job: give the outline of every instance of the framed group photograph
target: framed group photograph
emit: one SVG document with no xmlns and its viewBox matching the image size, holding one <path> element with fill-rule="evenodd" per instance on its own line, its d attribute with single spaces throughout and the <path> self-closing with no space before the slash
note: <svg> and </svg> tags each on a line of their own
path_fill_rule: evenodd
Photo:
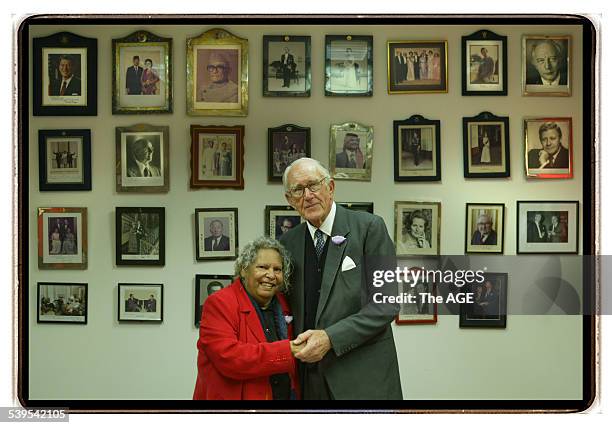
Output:
<svg viewBox="0 0 612 428">
<path fill-rule="evenodd" d="M 195 303 L 194 318 L 195 326 L 199 328 L 202 313 L 203 305 L 206 299 L 215 292 L 227 287 L 233 282 L 233 275 L 202 274 L 196 274 L 195 279 Z"/>
<path fill-rule="evenodd" d="M 483 96 L 487 95 L 502 96 L 507 95 L 507 75 L 508 71 L 507 60 L 507 37 L 499 35 L 489 30 L 484 29 L 462 37 L 462 49 L 461 53 L 462 63 L 462 96 L 474 95 Z"/>
<path fill-rule="evenodd" d="M 61 32 L 45 37 L 33 39 L 33 116 L 95 116 L 97 112 L 97 39 L 83 37 L 67 32 Z"/>
<path fill-rule="evenodd" d="M 374 127 L 352 122 L 340 124 L 332 124 L 330 128 L 330 155 L 329 159 L 330 171 L 334 179 L 339 179 L 369 181 L 371 180 L 372 161 L 374 135 Z"/>
<path fill-rule="evenodd" d="M 579 236 L 579 201 L 517 201 L 517 245 L 516 254 L 578 254 Z"/>
<path fill-rule="evenodd" d="M 91 166 L 91 131 L 87 129 L 59 129 L 55 130 L 38 130 L 39 154 L 39 191 L 86 191 L 92 189 Z"/>
<path fill-rule="evenodd" d="M 400 308 L 395 320 L 396 324 L 400 325 L 417 324 L 433 324 L 437 323 L 438 311 L 438 304 L 428 301 L 428 296 L 436 296 L 436 286 L 435 282 L 422 279 L 414 283 L 402 282 L 398 284 L 398 295 L 406 296 L 410 296 L 411 301 L 405 301 L 405 299 L 399 304 Z M 399 260 L 398 261 L 398 267 L 403 268 L 410 260 Z M 421 270 L 421 267 L 411 267 L 407 269 L 416 271 Z"/>
<path fill-rule="evenodd" d="M 172 39 L 161 37 L 149 32 L 141 30 L 133 33 L 125 37 L 112 40 L 113 74 L 113 87 L 112 110 L 113 114 L 172 113 L 173 108 L 172 99 Z"/>
<path fill-rule="evenodd" d="M 374 203 L 372 202 L 338 202 L 336 203 L 346 208 L 351 210 L 367 212 L 371 214 L 375 213 L 374 212 Z"/>
<path fill-rule="evenodd" d="M 285 233 L 299 224 L 304 221 L 298 212 L 292 207 L 288 205 L 266 205 L 264 215 L 265 220 L 264 231 L 265 235 L 277 240 Z"/>
<path fill-rule="evenodd" d="M 238 208 L 197 208 L 195 211 L 195 224 L 196 260 L 232 260 L 236 258 L 238 254 Z"/>
<path fill-rule="evenodd" d="M 365 35 L 325 35 L 325 96 L 372 96 L 373 92 L 373 36 Z"/>
<path fill-rule="evenodd" d="M 497 178 L 510 176 L 510 160 L 509 117 L 502 117 L 496 116 L 489 112 L 483 112 L 473 117 L 463 117 L 464 178 Z"/>
<path fill-rule="evenodd" d="M 447 41 L 387 41 L 387 70 L 388 94 L 416 93 L 448 93 L 447 74 Z"/>
<path fill-rule="evenodd" d="M 191 115 L 214 116 L 246 116 L 248 109 L 248 40 L 238 37 L 222 29 L 216 28 L 205 32 L 199 36 L 187 39 L 187 113 Z"/>
<path fill-rule="evenodd" d="M 116 266 L 138 265 L 161 266 L 165 265 L 165 207 L 116 207 Z"/>
<path fill-rule="evenodd" d="M 571 36 L 567 35 L 558 36 L 524 35 L 522 39 L 522 73 L 523 95 L 532 96 L 571 96 Z"/>
<path fill-rule="evenodd" d="M 191 125 L 190 131 L 192 140 L 191 149 L 191 180 L 190 184 L 192 188 L 208 187 L 213 188 L 229 188 L 244 189 L 244 184 L 243 172 L 244 168 L 244 147 L 243 142 L 245 129 L 243 125 L 233 126 L 209 126 Z"/>
<path fill-rule="evenodd" d="M 310 128 L 297 126 L 292 124 L 286 124 L 276 127 L 268 128 L 268 181 L 273 182 L 281 182 L 284 171 L 293 161 L 303 157 L 310 157 L 311 153 Z"/>
<path fill-rule="evenodd" d="M 573 142 L 572 119 L 568 117 L 553 117 L 551 118 L 530 118 L 524 120 L 525 156 L 525 164 L 527 177 L 534 178 L 573 178 Z"/>
<path fill-rule="evenodd" d="M 170 176 L 169 169 L 169 127 L 140 124 L 131 127 L 116 127 L 116 192 L 168 193 Z"/>
<path fill-rule="evenodd" d="M 466 220 L 465 253 L 481 253 L 502 254 L 504 246 L 504 226 L 505 204 L 500 204 L 466 203 Z"/>
<path fill-rule="evenodd" d="M 394 214 L 396 253 L 397 256 L 406 256 L 413 255 L 434 256 L 440 254 L 440 236 L 441 202 L 396 201 L 394 207 Z"/>
<path fill-rule="evenodd" d="M 88 284 L 84 283 L 67 283 L 45 282 L 37 282 L 37 323 L 58 323 L 81 324 L 87 324 L 87 311 L 88 301 L 87 288 Z"/>
<path fill-rule="evenodd" d="M 272 96 L 309 97 L 311 90 L 311 36 L 286 36 L 263 35 L 263 96 Z"/>
<path fill-rule="evenodd" d="M 508 277 L 507 273 L 496 273 L 488 272 L 484 274 L 484 282 L 478 282 L 465 284 L 462 291 L 472 295 L 472 303 L 460 303 L 460 310 L 459 327 L 506 328 L 507 310 Z"/>
<path fill-rule="evenodd" d="M 38 208 L 38 269 L 87 269 L 88 258 L 87 243 L 87 208 L 60 207 L 62 208 Z"/>
<path fill-rule="evenodd" d="M 393 120 L 394 150 L 394 178 L 395 182 L 412 181 L 441 181 L 440 121 L 427 119 L 419 115 L 414 115 L 405 120 Z"/>
<path fill-rule="evenodd" d="M 139 283 L 118 283 L 118 299 L 117 303 L 118 311 L 118 322 L 127 321 L 163 322 L 163 308 L 164 304 L 163 297 L 163 284 Z"/>
</svg>

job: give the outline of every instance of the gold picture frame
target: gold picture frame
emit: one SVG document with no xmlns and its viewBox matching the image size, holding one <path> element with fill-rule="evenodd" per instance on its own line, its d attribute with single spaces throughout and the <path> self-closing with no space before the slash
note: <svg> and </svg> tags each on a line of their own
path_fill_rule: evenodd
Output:
<svg viewBox="0 0 612 428">
<path fill-rule="evenodd" d="M 571 87 L 572 73 L 571 64 L 572 60 L 571 49 L 571 35 L 552 36 L 548 35 L 522 35 L 522 86 L 523 96 L 571 96 Z"/>
<path fill-rule="evenodd" d="M 389 94 L 430 93 L 448 93 L 448 44 L 447 40 L 425 40 L 421 41 L 387 41 L 387 88 Z"/>
</svg>

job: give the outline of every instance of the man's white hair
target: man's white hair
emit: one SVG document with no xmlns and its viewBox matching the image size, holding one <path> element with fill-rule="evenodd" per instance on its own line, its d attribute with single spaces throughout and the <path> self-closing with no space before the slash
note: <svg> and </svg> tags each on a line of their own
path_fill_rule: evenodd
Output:
<svg viewBox="0 0 612 428">
<path fill-rule="evenodd" d="M 307 165 L 313 168 L 323 176 L 326 180 L 326 182 L 330 182 L 331 176 L 327 168 L 326 168 L 317 160 L 312 158 L 304 157 L 295 160 L 286 168 L 283 174 L 282 181 L 286 192 L 289 191 L 288 182 L 288 175 L 291 169 L 295 166 L 303 165 Z"/>
</svg>

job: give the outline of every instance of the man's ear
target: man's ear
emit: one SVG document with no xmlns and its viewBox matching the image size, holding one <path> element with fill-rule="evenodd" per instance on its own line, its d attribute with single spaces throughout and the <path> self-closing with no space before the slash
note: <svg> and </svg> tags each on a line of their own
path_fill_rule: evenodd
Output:
<svg viewBox="0 0 612 428">
<path fill-rule="evenodd" d="M 335 185 L 335 181 L 331 178 L 328 185 L 332 196 L 334 195 Z"/>
</svg>

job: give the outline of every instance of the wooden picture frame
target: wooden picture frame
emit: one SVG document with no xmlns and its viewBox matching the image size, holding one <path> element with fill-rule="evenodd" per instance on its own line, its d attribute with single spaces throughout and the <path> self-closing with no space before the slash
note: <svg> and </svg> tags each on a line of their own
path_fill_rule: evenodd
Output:
<svg viewBox="0 0 612 428">
<path fill-rule="evenodd" d="M 572 78 L 571 67 L 572 58 L 571 53 L 571 35 L 523 35 L 522 40 L 522 88 L 524 96 L 571 96 L 571 82 Z"/>
<path fill-rule="evenodd" d="M 92 189 L 91 165 L 91 131 L 87 129 L 56 129 L 52 130 L 38 130 L 39 163 L 39 191 L 88 191 Z"/>
<path fill-rule="evenodd" d="M 37 285 L 36 303 L 37 307 L 37 323 L 87 324 L 88 305 L 87 283 L 44 282 L 38 282 Z"/>
<path fill-rule="evenodd" d="M 165 266 L 165 207 L 116 207 L 115 212 L 116 236 L 116 266 Z"/>
<path fill-rule="evenodd" d="M 264 212 L 264 234 L 274 239 L 278 240 L 284 233 L 305 221 L 300 215 L 299 212 L 289 205 L 266 205 Z"/>
<path fill-rule="evenodd" d="M 461 53 L 462 69 L 462 96 L 507 96 L 508 71 L 507 36 L 502 36 L 486 29 L 482 29 L 462 38 L 462 49 Z"/>
<path fill-rule="evenodd" d="M 325 96 L 373 96 L 373 36 L 369 35 L 325 35 Z"/>
<path fill-rule="evenodd" d="M 277 127 L 269 128 L 267 133 L 268 143 L 268 182 L 282 182 L 282 177 L 285 170 L 294 160 L 304 157 L 311 157 L 311 128 L 290 124 L 286 124 Z"/>
<path fill-rule="evenodd" d="M 399 201 L 395 201 L 394 208 L 394 234 L 396 246 L 396 256 L 435 256 L 440 254 L 441 202 Z"/>
<path fill-rule="evenodd" d="M 465 253 L 499 254 L 503 254 L 505 229 L 505 205 L 497 203 L 466 203 L 465 245 Z"/>
<path fill-rule="evenodd" d="M 340 124 L 332 124 L 330 128 L 330 135 L 329 158 L 330 173 L 334 179 L 347 180 L 371 181 L 373 157 L 374 127 L 354 122 L 347 122 Z"/>
<path fill-rule="evenodd" d="M 580 240 L 579 239 L 579 201 L 529 201 L 521 200 L 517 202 L 516 216 L 517 220 L 516 229 L 516 254 L 578 254 Z M 553 220 L 555 216 L 557 221 Z"/>
<path fill-rule="evenodd" d="M 427 119 L 420 115 L 413 115 L 406 120 L 393 120 L 394 156 L 394 181 L 399 182 L 422 181 L 441 181 L 441 150 L 440 121 Z"/>
<path fill-rule="evenodd" d="M 448 93 L 447 48 L 447 40 L 438 40 L 436 41 L 387 41 L 387 88 L 389 94 L 432 93 Z"/>
<path fill-rule="evenodd" d="M 509 125 L 509 117 L 496 116 L 489 112 L 483 112 L 475 116 L 463 118 L 463 144 L 464 178 L 499 178 L 510 177 L 510 148 Z"/>
<path fill-rule="evenodd" d="M 483 283 L 471 283 L 464 285 L 465 292 L 473 296 L 473 303 L 460 303 L 460 308 L 459 327 L 479 328 L 506 328 L 507 315 L 508 273 L 501 273 L 485 272 Z"/>
<path fill-rule="evenodd" d="M 573 129 L 571 117 L 540 117 L 524 119 L 525 169 L 528 178 L 543 179 L 567 179 L 573 177 Z"/>
<path fill-rule="evenodd" d="M 238 233 L 238 208 L 195 208 L 195 228 L 196 260 L 200 261 L 209 260 L 233 260 L 237 258 L 239 246 Z"/>
<path fill-rule="evenodd" d="M 163 311 L 165 306 L 163 288 L 163 284 L 147 283 L 119 283 L 117 289 L 117 322 L 146 322 L 163 323 Z"/>
<path fill-rule="evenodd" d="M 207 298 L 213 293 L 229 286 L 235 278 L 231 275 L 205 274 L 196 274 L 195 279 L 195 297 L 194 320 L 195 327 L 199 327 L 204 303 Z"/>
<path fill-rule="evenodd" d="M 291 36 L 263 35 L 263 97 L 310 97 L 311 91 L 311 36 Z"/>
<path fill-rule="evenodd" d="M 65 207 L 57 208 L 38 208 L 37 220 L 38 224 L 38 269 L 87 269 L 88 259 L 87 216 L 87 208 Z"/>
</svg>

